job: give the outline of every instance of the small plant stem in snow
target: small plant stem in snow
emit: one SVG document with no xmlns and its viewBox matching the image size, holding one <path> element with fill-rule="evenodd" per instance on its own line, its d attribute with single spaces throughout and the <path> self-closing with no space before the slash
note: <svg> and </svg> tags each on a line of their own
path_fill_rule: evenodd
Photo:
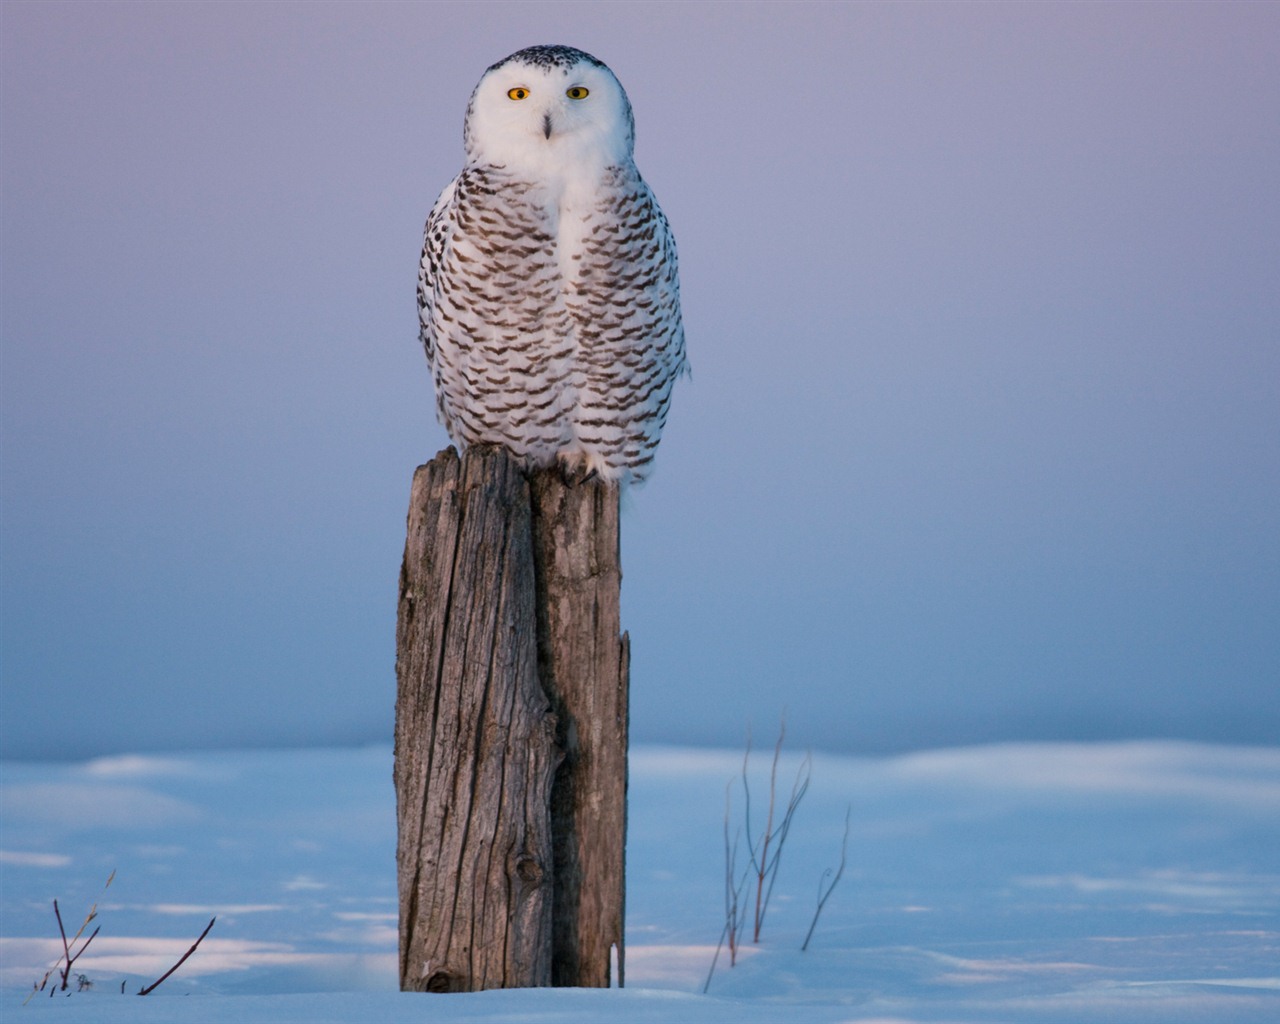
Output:
<svg viewBox="0 0 1280 1024">
<path fill-rule="evenodd" d="M 68 989 L 71 965 L 85 950 L 101 929 L 97 927 L 76 953 L 72 956 L 71 949 L 83 934 L 85 929 L 97 916 L 97 902 L 93 904 L 75 935 L 68 941 L 56 898 L 53 905 L 63 945 L 63 956 L 49 969 L 24 1002 L 24 1006 L 39 991 L 43 991 L 54 971 L 60 969 L 65 958 L 66 962 L 65 969 L 61 969 L 62 979 L 61 991 Z M 113 869 L 104 885 L 104 892 L 113 882 L 116 873 Z M 51 995 L 57 989 L 50 989 Z"/>
<path fill-rule="evenodd" d="M 724 820 L 725 886 L 725 921 L 703 990 L 704 994 L 708 991 L 721 951 L 727 942 L 729 949 L 731 967 L 735 966 L 745 914 L 742 905 L 741 897 L 749 872 L 744 870 L 740 878 L 735 881 L 737 873 L 736 863 L 739 834 L 730 841 L 731 798 L 732 782 L 726 788 L 726 799 Z"/>
<path fill-rule="evenodd" d="M 96 916 L 96 903 L 74 938 L 68 942 L 56 897 L 53 905 L 63 945 L 65 965 L 61 970 L 62 977 L 61 990 L 66 991 L 69 986 L 69 980 L 73 964 L 86 949 L 101 929 L 96 928 L 73 955 L 70 948 L 80 937 L 88 923 Z"/>
<path fill-rule="evenodd" d="M 190 957 L 212 928 L 216 920 L 216 915 L 209 923 L 201 934 L 187 951 L 181 956 L 177 962 L 154 983 L 139 990 L 138 995 L 144 996 L 149 994 L 169 977 Z"/>
<path fill-rule="evenodd" d="M 817 906 L 803 944 L 801 950 L 806 952 L 815 929 L 820 915 L 829 897 L 841 878 L 845 869 L 851 812 L 851 805 L 847 810 L 839 866 L 824 891 L 823 884 L 828 876 L 832 874 L 830 867 L 825 870 L 819 882 Z"/>
<path fill-rule="evenodd" d="M 780 863 L 781 854 L 796 811 L 806 792 L 810 782 L 812 758 L 807 754 L 798 771 L 787 806 L 778 825 L 774 826 L 777 804 L 776 778 L 785 732 L 785 718 L 781 724 L 771 766 L 768 810 L 765 828 L 758 841 L 753 842 L 750 821 L 750 791 L 747 771 L 750 752 L 750 736 L 743 764 L 742 779 L 746 802 L 747 840 L 757 881 L 753 941 L 758 943 Z"/>
</svg>

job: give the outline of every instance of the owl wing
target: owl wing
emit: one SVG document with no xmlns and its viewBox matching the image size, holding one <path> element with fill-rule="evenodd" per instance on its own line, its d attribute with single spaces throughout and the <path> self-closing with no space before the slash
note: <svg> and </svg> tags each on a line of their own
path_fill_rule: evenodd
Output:
<svg viewBox="0 0 1280 1024">
<path fill-rule="evenodd" d="M 428 215 L 424 232 L 424 245 L 420 263 L 417 293 L 420 323 L 420 340 L 425 350 L 429 366 L 434 370 L 436 354 L 434 312 L 438 295 L 437 288 L 454 219 L 454 198 L 461 174 L 445 187 Z"/>
<path fill-rule="evenodd" d="M 557 447 L 565 433 L 562 384 L 571 367 L 564 365 L 564 353 L 550 342 L 563 334 L 564 311 L 557 310 L 559 279 L 554 240 L 546 231 L 544 210 L 527 200 L 528 184 L 513 181 L 496 167 L 471 165 L 446 187 L 427 218 L 418 293 L 422 340 L 435 385 L 439 420 L 457 444 L 500 443 L 517 453 L 542 457 Z"/>
<path fill-rule="evenodd" d="M 633 166 L 615 168 L 602 187 L 601 199 L 589 221 L 572 310 L 583 346 L 580 357 L 587 371 L 587 385 L 574 415 L 576 435 L 589 451 L 597 453 L 611 474 L 638 481 L 645 477 L 664 428 L 674 381 L 688 370 L 680 305 L 677 247 L 668 222 L 647 185 Z"/>
<path fill-rule="evenodd" d="M 678 256 L 675 239 L 668 220 L 648 186 L 641 182 L 653 220 L 654 231 L 660 252 L 659 261 L 662 268 L 658 296 L 666 310 L 666 316 L 670 327 L 667 344 L 664 351 L 666 371 L 671 381 L 680 376 L 691 376 L 691 369 L 686 352 L 685 337 L 680 306 L 679 287 Z"/>
</svg>

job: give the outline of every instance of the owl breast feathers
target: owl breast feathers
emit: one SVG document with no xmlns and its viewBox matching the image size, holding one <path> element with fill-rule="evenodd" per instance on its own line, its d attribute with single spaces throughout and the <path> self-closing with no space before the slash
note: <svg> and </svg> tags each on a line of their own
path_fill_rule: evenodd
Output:
<svg viewBox="0 0 1280 1024">
<path fill-rule="evenodd" d="M 556 46 L 524 49 L 489 68 L 472 94 L 465 121 L 466 166 L 443 191 L 428 217 L 418 291 L 422 341 L 433 376 L 440 420 L 458 446 L 497 442 L 536 467 L 560 462 L 570 471 L 630 484 L 647 476 L 665 423 L 674 380 L 687 369 L 679 302 L 676 247 L 668 223 L 633 163 L 633 120 L 626 95 L 608 67 L 582 51 Z"/>
</svg>

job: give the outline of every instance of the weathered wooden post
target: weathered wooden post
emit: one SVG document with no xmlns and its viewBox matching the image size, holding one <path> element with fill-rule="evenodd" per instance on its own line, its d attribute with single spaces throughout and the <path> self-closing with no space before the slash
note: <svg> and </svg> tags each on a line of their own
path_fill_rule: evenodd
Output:
<svg viewBox="0 0 1280 1024">
<path fill-rule="evenodd" d="M 455 991 L 549 984 L 551 977 L 552 845 L 547 806 L 558 758 L 554 743 L 555 723 L 538 679 L 534 567 L 528 482 L 518 468 L 500 449 L 473 449 L 463 462 L 450 448 L 414 474 L 400 592 L 397 634 L 398 687 L 394 771 L 397 794 L 401 989 Z"/>
<path fill-rule="evenodd" d="M 562 756 L 552 795 L 551 818 L 555 865 L 552 984 L 563 986 L 609 987 L 611 949 L 616 951 L 618 985 L 624 984 L 625 853 L 629 675 L 629 640 L 620 630 L 619 489 L 596 480 L 570 485 L 556 469 L 537 471 L 532 480 L 533 533 L 536 569 L 540 676 L 557 719 L 557 744 Z"/>
<path fill-rule="evenodd" d="M 619 629 L 618 487 L 597 481 L 568 484 L 555 469 L 526 475 L 502 448 L 471 447 L 461 459 L 449 448 L 414 474 L 398 611 L 395 785 L 397 793 L 401 989 L 451 991 L 549 985 L 608 986 L 611 950 L 616 950 L 620 984 L 624 964 L 623 942 L 628 646 Z"/>
</svg>

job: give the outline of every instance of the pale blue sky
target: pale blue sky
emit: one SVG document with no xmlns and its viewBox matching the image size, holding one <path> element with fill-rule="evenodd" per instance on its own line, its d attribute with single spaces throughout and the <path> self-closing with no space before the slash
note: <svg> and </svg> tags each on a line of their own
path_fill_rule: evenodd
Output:
<svg viewBox="0 0 1280 1024">
<path fill-rule="evenodd" d="M 586 48 L 614 68 L 636 108 L 638 162 L 671 219 L 679 244 L 693 382 L 681 384 L 652 481 L 631 499 L 624 523 L 624 624 L 632 633 L 635 738 L 738 745 L 748 725 L 769 734 L 785 707 L 796 743 L 854 752 L 1000 739 L 1166 736 L 1274 743 L 1280 734 L 1280 4 L 115 4 L 6 1 L 0 9 L 2 226 L 0 705 L 4 757 L 72 757 L 109 750 L 387 740 L 394 698 L 394 607 L 410 473 L 447 441 L 435 417 L 412 301 L 422 222 L 438 191 L 460 167 L 464 103 L 484 67 L 526 44 L 558 42 Z"/>
</svg>

